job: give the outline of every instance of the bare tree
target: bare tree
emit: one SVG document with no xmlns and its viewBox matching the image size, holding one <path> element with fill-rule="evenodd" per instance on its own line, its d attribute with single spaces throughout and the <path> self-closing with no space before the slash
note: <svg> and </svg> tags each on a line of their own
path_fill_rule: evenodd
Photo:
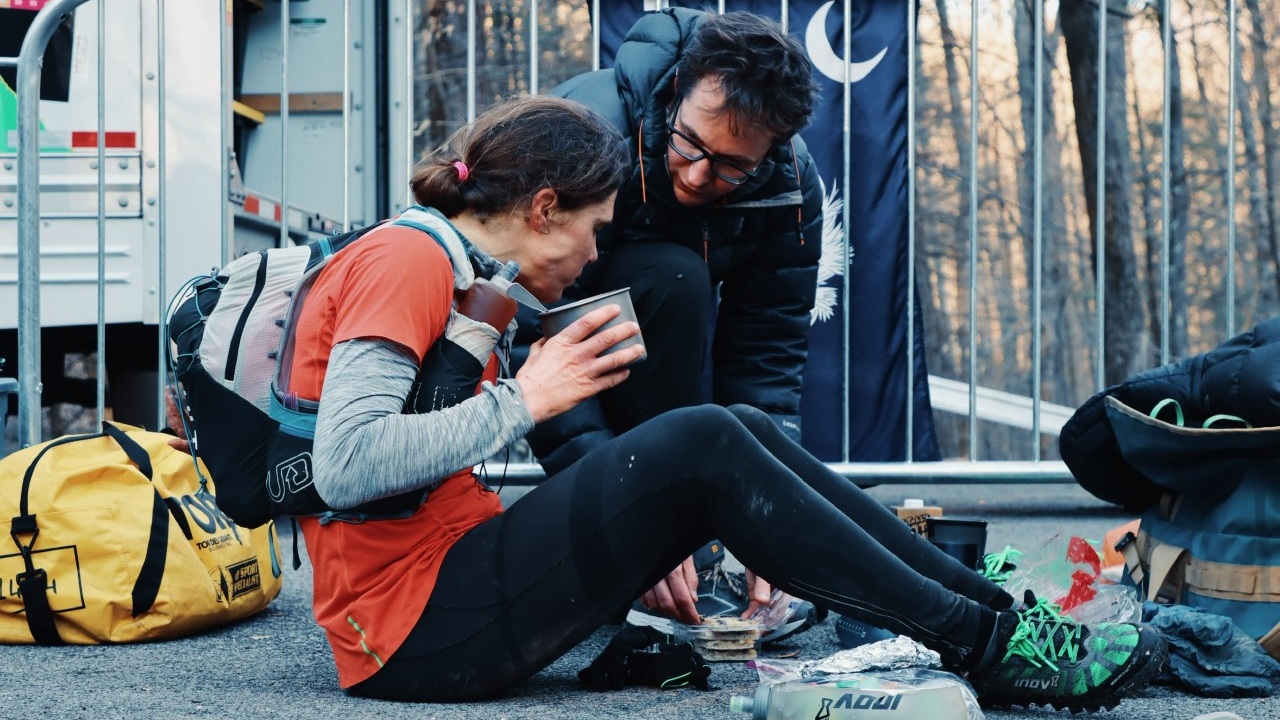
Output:
<svg viewBox="0 0 1280 720">
<path fill-rule="evenodd" d="M 415 157 L 437 146 L 465 119 L 466 78 L 465 65 L 466 46 L 465 9 L 460 3 L 443 0 L 432 0 L 418 12 L 414 48 L 415 108 L 418 114 L 415 118 Z"/>
<path fill-rule="evenodd" d="M 1217 230 L 1225 226 L 1233 209 L 1224 207 L 1229 174 L 1234 171 L 1234 159 L 1228 156 L 1225 134 L 1221 128 L 1207 79 L 1213 73 L 1212 58 L 1205 59 L 1206 52 L 1199 41 L 1201 24 L 1192 21 L 1187 33 L 1200 108 L 1199 115 L 1203 140 L 1193 145 L 1200 155 L 1208 155 L 1211 159 L 1198 174 L 1188 173 L 1189 192 L 1198 213 L 1195 220 L 1189 223 L 1188 230 L 1194 227 L 1200 237 L 1198 261 L 1186 263 L 1188 292 L 1196 299 L 1194 304 L 1204 309 L 1200 326 L 1191 331 L 1192 341 L 1216 337 L 1214 332 L 1206 333 L 1206 328 L 1218 324 L 1221 313 L 1215 310 L 1224 280 L 1223 270 L 1231 259 L 1227 256 L 1224 243 L 1217 241 Z M 1188 0 L 1188 15 L 1196 12 L 1197 4 Z"/>
<path fill-rule="evenodd" d="M 946 123 L 933 121 L 937 115 L 947 112 L 944 102 L 938 102 L 937 77 L 926 71 L 925 55 L 932 47 L 927 37 L 922 37 L 916 57 L 916 91 L 917 101 L 916 146 L 917 150 L 916 283 L 924 308 L 924 328 L 931 372 L 950 379 L 961 376 L 963 360 L 954 325 L 964 314 L 953 304 L 954 292 L 959 287 L 948 273 L 964 240 L 959 233 L 941 229 L 954 227 L 954 216 L 945 216 L 944 204 L 938 201 L 935 178 L 942 172 L 941 161 L 937 157 L 944 142 L 934 134 L 945 132 Z M 935 417 L 935 427 L 943 457 L 956 457 L 964 453 L 967 419 L 951 413 L 937 413 Z M 951 187 L 960 184 L 958 180 L 946 186 Z"/>
<path fill-rule="evenodd" d="M 1273 262 L 1276 281 L 1280 285 L 1280 230 L 1277 226 L 1277 205 L 1280 201 L 1277 195 L 1280 191 L 1280 135 L 1273 118 L 1272 86 L 1267 64 L 1268 38 L 1265 16 L 1260 9 L 1258 0 L 1244 0 L 1251 18 L 1250 42 L 1253 64 L 1252 89 L 1256 92 L 1257 116 L 1262 135 L 1262 148 L 1265 177 L 1261 190 L 1262 214 L 1265 218 L 1265 239 Z"/>
<path fill-rule="evenodd" d="M 1188 223 L 1189 199 L 1185 157 L 1186 149 L 1186 137 L 1180 63 L 1176 31 L 1171 31 L 1169 46 L 1164 49 L 1169 56 L 1169 139 L 1168 156 L 1163 159 L 1169 166 L 1169 256 L 1166 260 L 1169 273 L 1170 311 L 1169 346 L 1172 357 L 1183 357 L 1190 353 L 1188 330 L 1188 295 L 1186 289 L 1186 240 Z M 1169 19 L 1164 16 L 1163 3 L 1155 2 L 1154 9 L 1164 38 L 1164 25 Z"/>
<path fill-rule="evenodd" d="M 481 46 L 478 50 L 477 86 L 477 96 L 484 105 L 492 104 L 511 94 L 528 88 L 527 43 L 527 33 L 519 31 L 527 14 L 522 0 L 490 0 L 482 6 L 478 3 Z"/>
<path fill-rule="evenodd" d="M 1056 128 L 1053 77 L 1052 71 L 1060 36 L 1055 29 L 1044 39 L 1042 52 L 1041 117 L 1042 127 L 1036 128 L 1034 107 L 1035 87 L 1035 3 L 1039 3 L 1045 16 L 1043 26 L 1048 27 L 1048 10 L 1043 8 L 1045 0 L 1015 0 L 1015 43 L 1018 60 L 1018 85 L 1023 131 L 1023 154 L 1020 165 L 1019 197 L 1022 208 L 1022 232 L 1025 238 L 1034 235 L 1034 149 L 1039 143 L 1042 161 L 1041 186 L 1042 285 L 1044 354 L 1043 391 L 1046 398 L 1072 404 L 1082 399 L 1080 391 L 1089 386 L 1087 372 L 1076 356 L 1084 343 L 1079 328 L 1079 317 L 1072 317 L 1073 284 L 1069 276 L 1071 254 L 1066 235 L 1061 159 L 1062 147 Z"/>
<path fill-rule="evenodd" d="M 960 86 L 960 72 L 957 58 L 959 51 L 957 39 L 950 26 L 948 9 L 945 0 L 936 0 L 942 45 L 948 104 L 947 119 L 952 135 L 958 160 L 957 174 L 961 181 L 957 183 L 957 216 L 953 225 L 955 236 L 955 248 L 960 249 L 977 240 L 968 237 L 968 232 L 972 189 L 965 180 L 970 177 L 972 164 L 975 160 L 971 155 L 968 141 L 970 129 L 963 108 Z M 958 297 L 966 297 L 969 291 L 967 282 L 963 282 L 958 271 L 955 278 Z M 971 349 L 964 345 L 961 352 L 967 356 Z"/>
<path fill-rule="evenodd" d="M 1103 285 L 1106 296 L 1104 323 L 1105 355 L 1102 359 L 1106 383 L 1118 382 L 1150 364 L 1141 349 L 1146 336 L 1146 313 L 1138 283 L 1131 281 L 1140 276 L 1134 245 L 1129 195 L 1132 179 L 1126 97 L 1127 69 L 1124 62 L 1128 14 L 1109 8 L 1105 49 L 1108 60 L 1105 87 L 1099 88 L 1097 55 L 1098 43 L 1098 6 L 1081 0 L 1064 0 L 1060 14 L 1070 70 L 1077 132 L 1091 232 L 1096 244 L 1100 226 L 1105 229 L 1106 239 L 1103 250 L 1106 263 Z M 1104 143 L 1104 218 L 1098 218 L 1095 179 L 1098 172 L 1096 153 L 1099 142 Z M 1106 137 L 1097 138 L 1097 100 L 1100 90 L 1105 93 Z"/>
<path fill-rule="evenodd" d="M 1234 70 L 1238 90 L 1236 97 L 1244 167 L 1249 203 L 1249 222 L 1247 226 L 1247 241 L 1238 248 L 1247 253 L 1257 252 L 1271 254 L 1259 241 L 1267 236 L 1266 197 L 1258 148 L 1257 128 L 1247 86 L 1243 80 L 1240 66 Z M 1274 284 L 1262 290 L 1266 268 L 1260 261 L 1246 264 L 1252 272 L 1256 287 L 1264 293 L 1267 300 L 1272 304 L 1277 296 Z M 1244 307 L 1254 307 L 1257 303 L 1245 302 Z"/>
<path fill-rule="evenodd" d="M 1130 90 L 1131 113 L 1135 120 L 1135 133 L 1136 187 L 1140 193 L 1140 208 L 1143 221 L 1143 234 L 1145 242 L 1146 277 L 1145 290 L 1149 315 L 1152 319 L 1151 329 L 1153 344 L 1157 342 L 1156 334 L 1159 330 L 1156 320 L 1160 317 L 1161 294 L 1160 287 L 1162 251 L 1161 226 L 1158 203 L 1159 188 L 1155 179 L 1160 168 L 1152 157 L 1153 151 L 1148 148 L 1148 134 L 1151 134 L 1144 119 L 1137 86 L 1133 84 Z"/>
</svg>

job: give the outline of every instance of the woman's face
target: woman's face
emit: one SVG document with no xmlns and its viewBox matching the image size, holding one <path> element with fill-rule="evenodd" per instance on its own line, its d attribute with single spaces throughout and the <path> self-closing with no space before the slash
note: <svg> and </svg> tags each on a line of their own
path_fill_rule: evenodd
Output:
<svg viewBox="0 0 1280 720">
<path fill-rule="evenodd" d="M 515 258 L 522 266 L 517 280 L 545 304 L 559 300 L 564 290 L 578 278 L 585 266 L 597 258 L 596 233 L 611 221 L 616 193 L 604 201 L 572 211 L 550 211 L 547 233 L 531 232 L 529 241 L 524 244 L 519 257 Z"/>
</svg>

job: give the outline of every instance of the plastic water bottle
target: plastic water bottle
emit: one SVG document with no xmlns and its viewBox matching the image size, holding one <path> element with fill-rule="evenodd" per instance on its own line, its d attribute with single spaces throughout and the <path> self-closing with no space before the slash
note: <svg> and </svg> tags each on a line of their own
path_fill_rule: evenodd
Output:
<svg viewBox="0 0 1280 720">
<path fill-rule="evenodd" d="M 914 684 L 885 680 L 865 673 L 838 677 L 787 681 L 761 685 L 754 697 L 732 696 L 729 709 L 736 712 L 750 713 L 754 720 L 865 720 L 891 718 L 895 720 L 969 720 L 969 711 L 964 688 L 960 682 L 933 679 Z"/>
</svg>

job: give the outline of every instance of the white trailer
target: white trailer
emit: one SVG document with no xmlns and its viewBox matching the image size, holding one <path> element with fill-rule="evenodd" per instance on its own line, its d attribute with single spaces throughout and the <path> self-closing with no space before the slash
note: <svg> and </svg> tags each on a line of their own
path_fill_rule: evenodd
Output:
<svg viewBox="0 0 1280 720">
<path fill-rule="evenodd" d="M 21 188 L 19 157 L 23 72 L 40 73 L 18 66 L 16 87 L 0 87 L 0 354 L 23 389 L 35 388 L 44 406 L 66 400 L 93 407 L 96 382 L 63 378 L 64 355 L 99 351 L 98 373 L 105 373 L 109 404 L 96 389 L 99 412 L 108 403 L 117 419 L 155 427 L 159 406 L 161 344 L 157 330 L 166 300 L 185 281 L 250 250 L 308 241 L 389 215 L 404 206 L 409 172 L 408 4 L 313 0 L 303 3 L 262 0 L 3 0 L 0 13 L 41 11 L 27 38 L 70 14 L 71 31 L 67 101 L 39 100 L 38 190 Z M 22 255 L 34 243 L 39 253 L 38 309 L 20 299 Z M 39 347 L 18 347 L 18 330 L 27 321 L 39 328 Z M 39 205 L 35 233 L 20 226 L 20 207 L 33 200 Z M 16 65 L 20 48 L 0 48 L 0 64 Z M 28 417 L 18 435 L 39 439 L 38 412 L 33 432 Z M 34 377 L 30 364 L 29 357 L 40 358 Z"/>
</svg>

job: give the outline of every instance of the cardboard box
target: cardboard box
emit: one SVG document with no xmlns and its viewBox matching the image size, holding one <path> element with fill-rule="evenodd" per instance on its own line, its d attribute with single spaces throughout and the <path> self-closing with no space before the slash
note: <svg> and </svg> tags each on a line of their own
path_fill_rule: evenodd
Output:
<svg viewBox="0 0 1280 720">
<path fill-rule="evenodd" d="M 892 511 L 918 534 L 927 537 L 927 518 L 932 517 L 942 517 L 943 509 L 938 506 L 924 505 L 923 500 L 907 499 L 900 505 L 891 506 Z"/>
</svg>

